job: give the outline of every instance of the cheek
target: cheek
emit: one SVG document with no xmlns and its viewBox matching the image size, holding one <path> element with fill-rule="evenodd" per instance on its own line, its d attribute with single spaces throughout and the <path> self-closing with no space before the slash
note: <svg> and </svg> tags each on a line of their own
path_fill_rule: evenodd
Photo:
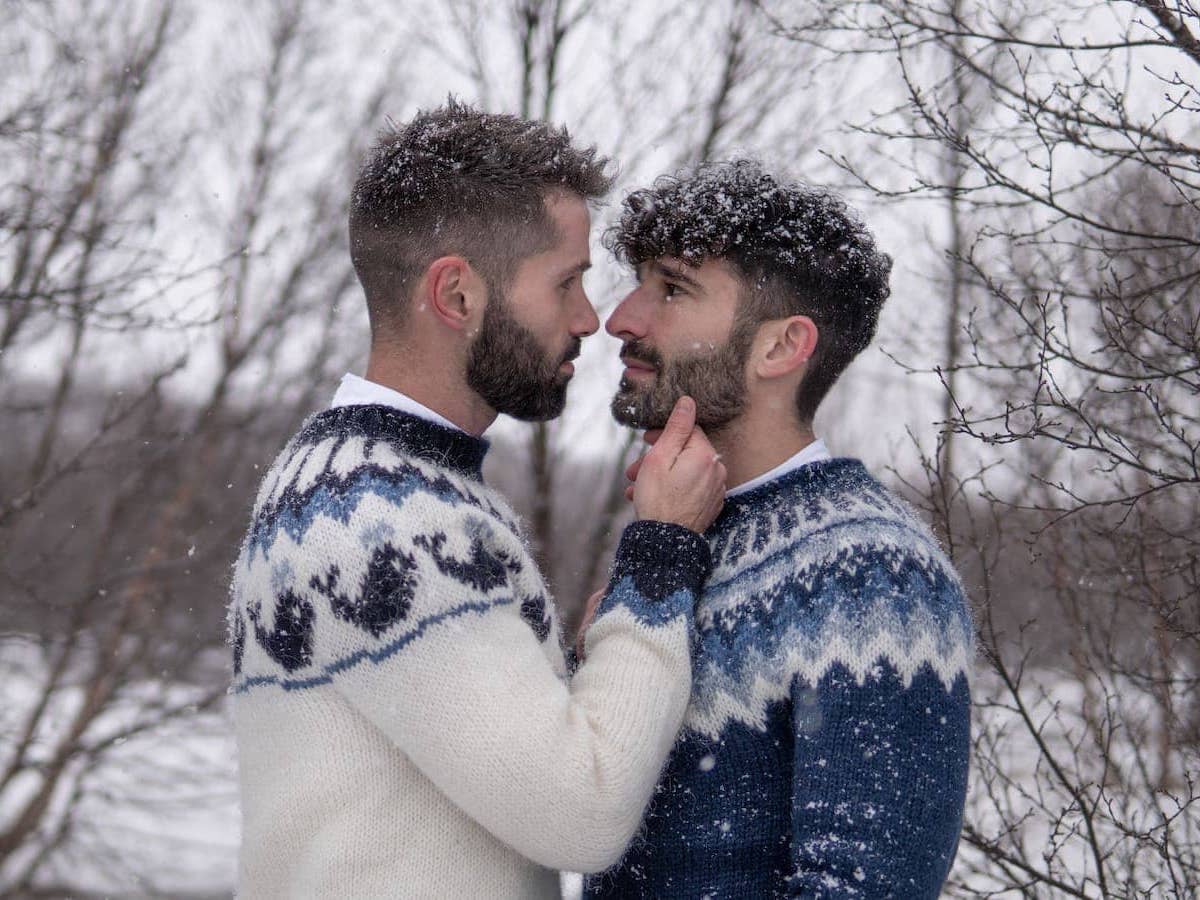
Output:
<svg viewBox="0 0 1200 900">
<path fill-rule="evenodd" d="M 544 342 L 550 341 L 564 326 L 566 319 L 565 306 L 557 290 L 544 288 L 536 289 L 529 288 L 521 298 L 517 319 L 523 326 Z"/>
<path fill-rule="evenodd" d="M 683 304 L 671 304 L 674 308 L 664 313 L 654 325 L 652 335 L 659 336 L 655 344 L 668 354 L 705 354 L 720 348 L 728 339 L 730 331 L 727 323 L 715 321 L 710 317 L 695 314 L 695 308 L 690 310 Z"/>
</svg>

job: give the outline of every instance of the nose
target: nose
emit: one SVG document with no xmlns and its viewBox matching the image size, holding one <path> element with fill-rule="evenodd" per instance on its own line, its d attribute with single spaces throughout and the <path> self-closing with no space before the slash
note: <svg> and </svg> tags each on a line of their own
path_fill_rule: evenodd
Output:
<svg viewBox="0 0 1200 900">
<path fill-rule="evenodd" d="M 625 342 L 642 338 L 646 333 L 644 318 L 639 315 L 637 300 L 639 288 L 631 292 L 618 304 L 609 317 L 605 325 L 606 332 L 612 336 L 620 339 Z"/>
<path fill-rule="evenodd" d="M 571 330 L 572 336 L 585 337 L 594 334 L 599 328 L 599 319 L 591 302 L 586 293 L 581 291 L 582 302 L 576 310 Z"/>
</svg>

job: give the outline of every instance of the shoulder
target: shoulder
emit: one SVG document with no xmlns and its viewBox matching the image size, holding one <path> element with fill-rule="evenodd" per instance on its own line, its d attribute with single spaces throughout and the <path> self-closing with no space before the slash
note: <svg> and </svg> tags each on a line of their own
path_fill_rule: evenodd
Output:
<svg viewBox="0 0 1200 900">
<path fill-rule="evenodd" d="M 968 601 L 957 571 L 928 524 L 910 504 L 883 485 L 860 464 L 858 473 L 851 471 L 832 486 L 831 492 L 836 498 L 825 526 L 795 548 L 799 555 L 812 559 L 812 564 L 831 586 L 841 585 L 867 604 L 874 603 L 892 607 L 908 622 L 920 611 L 945 628 L 955 624 L 968 634 L 973 634 Z"/>
<path fill-rule="evenodd" d="M 714 582 L 759 574 L 785 559 L 787 567 L 813 576 L 838 572 L 851 573 L 874 565 L 897 572 L 915 567 L 961 591 L 952 565 L 929 528 L 910 505 L 885 487 L 857 460 L 843 458 L 808 466 L 789 474 L 776 490 L 764 492 L 730 511 L 728 524 L 713 541 Z"/>
<path fill-rule="evenodd" d="M 310 421 L 288 445 L 266 477 L 233 573 L 230 630 L 239 685 L 258 676 L 262 683 L 306 685 L 328 680 L 329 672 L 363 658 L 401 652 L 435 624 L 495 610 L 522 616 L 542 641 L 553 626 L 552 611 L 515 517 L 501 497 L 477 480 L 412 455 L 389 441 L 317 427 Z"/>
<path fill-rule="evenodd" d="M 742 523 L 731 529 L 716 570 L 706 589 L 700 622 L 722 630 L 749 623 L 763 657 L 784 664 L 780 677 L 804 673 L 806 680 L 819 679 L 833 662 L 850 660 L 855 678 L 865 677 L 883 656 L 906 679 L 928 663 L 948 685 L 971 668 L 974 654 L 974 628 L 965 594 L 954 568 L 929 529 L 908 504 L 889 491 L 856 460 L 835 460 L 798 471 L 786 489 L 774 492 L 744 514 Z"/>
<path fill-rule="evenodd" d="M 332 410 L 311 417 L 280 453 L 263 480 L 257 496 L 248 541 L 250 549 L 272 541 L 283 528 L 295 539 L 301 539 L 315 520 L 322 517 L 349 526 L 360 516 L 379 516 L 381 509 L 447 520 L 447 524 L 460 516 L 486 519 L 505 530 L 519 532 L 519 523 L 506 502 L 479 480 L 409 452 L 397 442 L 358 427 L 346 429 Z"/>
</svg>

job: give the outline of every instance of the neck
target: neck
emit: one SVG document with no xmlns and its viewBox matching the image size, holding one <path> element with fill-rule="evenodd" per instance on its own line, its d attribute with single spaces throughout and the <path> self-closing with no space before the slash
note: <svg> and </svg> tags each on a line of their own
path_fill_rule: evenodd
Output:
<svg viewBox="0 0 1200 900">
<path fill-rule="evenodd" d="M 778 410 L 762 405 L 759 409 L 750 408 L 741 416 L 709 437 L 726 468 L 728 489 L 732 489 L 773 469 L 816 440 L 810 424 L 801 424 L 791 416 L 782 416 Z"/>
<path fill-rule="evenodd" d="M 430 353 L 422 353 L 409 346 L 385 345 L 372 345 L 365 377 L 369 380 L 402 393 L 445 418 L 469 434 L 481 436 L 498 415 L 466 384 L 465 376 L 447 378 L 446 353 L 435 361 Z"/>
</svg>

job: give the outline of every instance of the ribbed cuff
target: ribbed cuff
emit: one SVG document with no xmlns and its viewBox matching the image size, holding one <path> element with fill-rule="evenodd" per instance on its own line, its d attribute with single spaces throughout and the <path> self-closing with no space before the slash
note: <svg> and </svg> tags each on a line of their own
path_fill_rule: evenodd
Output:
<svg viewBox="0 0 1200 900">
<path fill-rule="evenodd" d="M 614 584 L 627 576 L 632 577 L 636 588 L 649 602 L 657 602 L 682 589 L 697 595 L 712 569 L 708 543 L 701 535 L 681 525 L 649 520 L 639 520 L 628 525 L 623 533 L 615 555 L 611 580 Z"/>
</svg>

